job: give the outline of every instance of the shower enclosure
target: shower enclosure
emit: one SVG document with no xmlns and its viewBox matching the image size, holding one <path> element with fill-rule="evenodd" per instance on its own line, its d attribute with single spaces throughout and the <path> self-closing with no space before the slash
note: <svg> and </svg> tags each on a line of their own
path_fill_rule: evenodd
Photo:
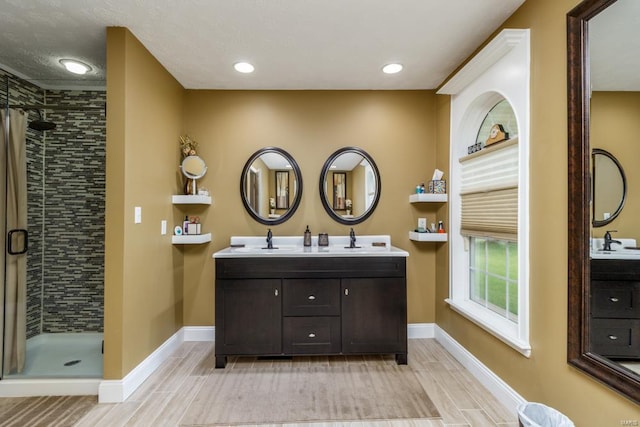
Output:
<svg viewBox="0 0 640 427">
<path fill-rule="evenodd" d="M 102 378 L 102 343 L 104 296 L 104 213 L 105 189 L 106 92 L 100 91 L 45 89 L 0 69 L 0 103 L 2 107 L 2 125 L 0 165 L 0 229 L 5 250 L 0 259 L 0 327 L 2 334 L 0 349 L 2 365 L 0 379 L 27 378 Z"/>
</svg>

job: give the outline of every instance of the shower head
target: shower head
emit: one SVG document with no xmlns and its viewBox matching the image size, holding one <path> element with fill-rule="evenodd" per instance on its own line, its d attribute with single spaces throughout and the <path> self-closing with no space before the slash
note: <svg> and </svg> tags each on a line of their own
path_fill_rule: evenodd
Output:
<svg viewBox="0 0 640 427">
<path fill-rule="evenodd" d="M 56 124 L 55 123 L 42 120 L 42 116 L 40 110 L 36 110 L 38 115 L 38 119 L 30 122 L 28 126 L 30 128 L 34 130 L 41 131 L 46 131 L 51 130 L 56 128 Z"/>
</svg>

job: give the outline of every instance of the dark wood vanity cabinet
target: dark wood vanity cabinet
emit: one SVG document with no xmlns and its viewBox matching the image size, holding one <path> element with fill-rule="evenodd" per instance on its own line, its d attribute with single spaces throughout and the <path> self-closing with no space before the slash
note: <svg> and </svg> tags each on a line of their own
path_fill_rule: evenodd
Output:
<svg viewBox="0 0 640 427">
<path fill-rule="evenodd" d="M 279 280 L 270 279 L 264 280 L 249 279 L 245 280 L 230 279 L 216 281 L 216 301 L 221 309 L 216 306 L 216 325 L 223 324 L 224 328 L 216 328 L 216 345 L 224 343 L 225 352 L 232 354 L 249 354 L 256 352 L 267 354 L 279 353 L 282 334 L 280 326 L 281 318 L 281 284 Z"/>
<path fill-rule="evenodd" d="M 342 331 L 343 335 L 342 344 L 343 353 L 396 353 L 396 357 L 399 364 L 407 364 L 406 351 L 398 354 L 398 348 L 406 348 L 407 333 L 406 310 L 406 288 L 404 279 L 390 278 L 363 279 L 358 278 L 342 279 Z M 402 318 L 398 313 L 403 313 Z"/>
<path fill-rule="evenodd" d="M 273 257 L 269 258 L 216 258 L 216 308 L 215 341 L 216 367 L 225 367 L 227 356 L 249 355 L 268 356 L 362 354 L 395 354 L 398 364 L 407 364 L 406 258 L 402 257 Z"/>
<path fill-rule="evenodd" d="M 613 359 L 640 359 L 640 261 L 613 259 L 609 260 L 591 259 L 591 290 L 590 337 L 591 351 Z"/>
</svg>

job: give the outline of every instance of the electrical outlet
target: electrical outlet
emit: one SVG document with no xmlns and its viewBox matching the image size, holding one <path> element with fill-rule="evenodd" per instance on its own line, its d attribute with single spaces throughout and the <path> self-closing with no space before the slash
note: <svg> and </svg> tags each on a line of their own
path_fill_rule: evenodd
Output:
<svg viewBox="0 0 640 427">
<path fill-rule="evenodd" d="M 161 223 L 161 235 L 166 235 L 167 233 L 167 222 L 166 220 L 162 220 Z"/>
</svg>

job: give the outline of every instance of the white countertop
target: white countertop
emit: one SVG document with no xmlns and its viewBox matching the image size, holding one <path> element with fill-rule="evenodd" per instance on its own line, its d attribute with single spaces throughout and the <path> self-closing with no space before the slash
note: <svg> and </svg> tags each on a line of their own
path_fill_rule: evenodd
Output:
<svg viewBox="0 0 640 427">
<path fill-rule="evenodd" d="M 640 250 L 636 249 L 636 239 L 618 238 L 613 235 L 613 239 L 621 242 L 620 244 L 612 243 L 610 251 L 604 251 L 602 248 L 605 240 L 601 238 L 593 238 L 591 244 L 591 251 L 590 255 L 592 259 L 631 259 L 640 260 Z"/>
<path fill-rule="evenodd" d="M 266 236 L 231 236 L 230 246 L 213 254 L 213 258 L 238 258 L 261 257 L 390 257 L 408 257 L 409 253 L 401 249 L 391 246 L 389 235 L 365 235 L 356 237 L 356 248 L 349 248 L 349 236 L 329 236 L 329 246 L 319 248 L 317 236 L 312 236 L 312 247 L 303 247 L 303 236 L 273 236 L 272 240 L 274 249 L 266 249 Z M 374 243 L 384 243 L 386 246 L 374 246 Z"/>
</svg>

